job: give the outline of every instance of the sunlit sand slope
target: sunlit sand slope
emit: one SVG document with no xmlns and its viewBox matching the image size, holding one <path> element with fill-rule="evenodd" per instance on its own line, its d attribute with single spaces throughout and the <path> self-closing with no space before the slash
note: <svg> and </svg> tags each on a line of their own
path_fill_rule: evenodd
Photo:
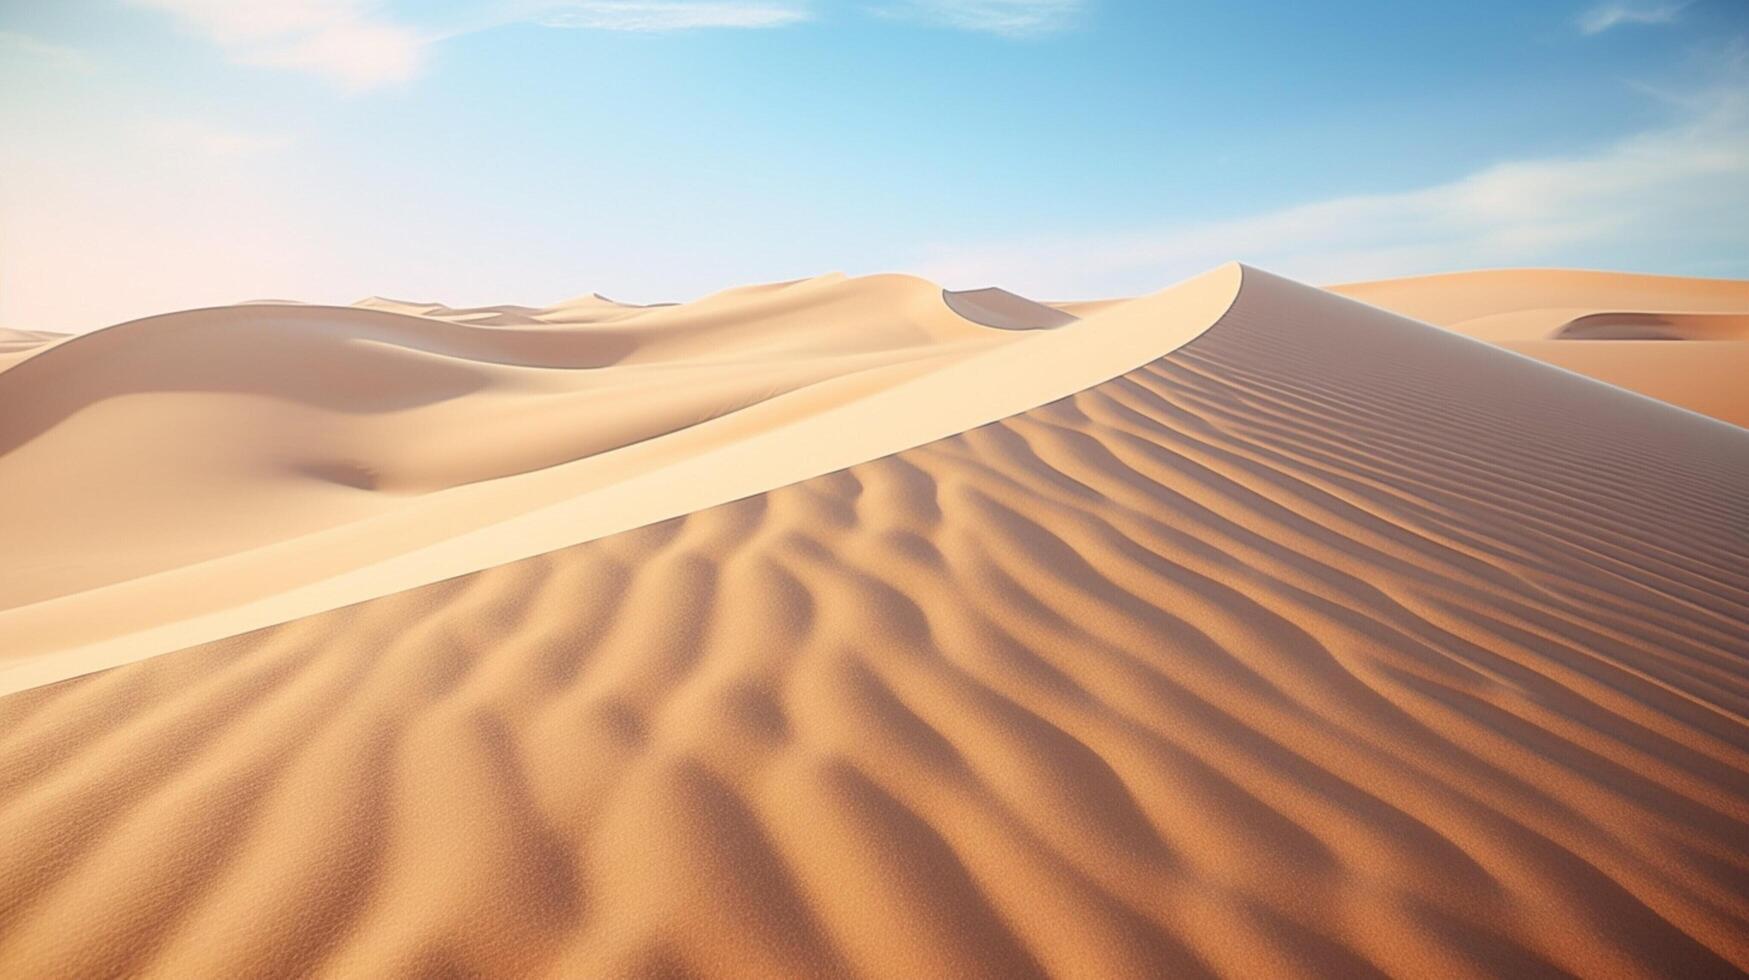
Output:
<svg viewBox="0 0 1749 980">
<path fill-rule="evenodd" d="M 1436 275 L 1335 286 L 1332 290 L 1630 390 L 1741 426 L 1749 426 L 1749 390 L 1741 381 L 1749 375 L 1749 282 L 1564 270 L 1517 269 Z"/>
<path fill-rule="evenodd" d="M 937 286 L 905 276 L 821 279 L 728 291 L 685 306 L 629 308 L 595 297 L 532 313 L 492 307 L 507 322 L 459 323 L 483 313 L 374 299 L 372 309 L 260 304 L 173 313 L 74 338 L 0 372 L 0 541 L 0 695 L 505 563 L 751 495 L 945 437 L 1109 380 L 1180 345 L 1211 325 L 1231 302 L 1241 277 L 1236 263 L 1084 320 L 1042 329 L 995 329 L 955 313 Z M 1011 315 L 1063 315 L 1007 294 Z"/>
<path fill-rule="evenodd" d="M 0 975 L 619 975 L 1164 976 L 1423 975 L 1724 976 L 1749 960 L 1749 434 L 1327 294 L 1250 271 L 1231 311 L 1195 342 L 1119 378 L 997 423 L 751 498 L 529 560 L 0 699 Z"/>
<path fill-rule="evenodd" d="M 127 323 L 73 339 L 0 373 L 0 477 L 12 498 L 0 522 L 13 554 L 0 570 L 0 609 L 87 591 L 404 510 L 410 500 L 466 486 L 532 474 L 656 440 L 847 377 L 873 377 L 875 384 L 986 348 L 1004 335 L 952 314 L 931 283 L 890 275 L 860 280 L 834 278 L 726 292 L 683 308 L 643 310 L 596 301 L 587 321 L 554 323 L 438 307 L 360 308 L 257 304 L 181 312 Z"/>
</svg>

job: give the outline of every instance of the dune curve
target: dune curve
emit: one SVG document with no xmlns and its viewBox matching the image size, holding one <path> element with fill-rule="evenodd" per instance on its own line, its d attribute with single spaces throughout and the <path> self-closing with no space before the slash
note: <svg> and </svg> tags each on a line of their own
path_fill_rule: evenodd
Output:
<svg viewBox="0 0 1749 980">
<path fill-rule="evenodd" d="M 1568 321 L 1555 334 L 1553 339 L 1570 340 L 1629 340 L 1726 341 L 1749 340 L 1749 315 L 1692 313 L 1628 312 L 1602 312 L 1586 314 Z"/>
<path fill-rule="evenodd" d="M 1035 330 L 1056 328 L 1076 321 L 1078 316 L 994 287 L 973 290 L 943 290 L 942 297 L 947 306 L 966 319 L 988 326 L 1008 330 Z"/>
<path fill-rule="evenodd" d="M 56 343 L 66 339 L 66 335 L 44 331 L 35 331 L 0 328 L 0 371 Z"/>
<path fill-rule="evenodd" d="M 63 357 L 0 374 L 0 401 L 25 407 L 0 423 L 0 438 L 20 447 L 0 457 L 0 475 L 37 488 L 35 504 L 0 512 L 0 525 L 21 547 L 0 593 L 0 692 L 16 690 L 500 564 L 746 496 L 963 431 L 1107 380 L 1194 337 L 1217 319 L 1236 292 L 1241 273 L 1230 266 L 1055 331 L 994 331 L 953 314 L 934 286 L 906 277 L 837 278 L 733 291 L 692 306 L 650 309 L 634 324 L 608 322 L 611 337 L 653 335 L 623 351 L 587 324 L 546 347 L 538 330 L 470 327 L 378 310 L 353 310 L 339 327 L 325 308 L 249 309 L 259 326 L 292 323 L 316 329 L 248 334 L 251 345 L 226 348 L 249 373 L 216 353 L 190 358 L 174 337 L 207 338 L 235 324 L 236 308 L 172 315 L 173 334 L 142 320 L 57 348 Z M 156 444 L 148 436 L 192 417 L 222 427 L 186 444 L 214 465 L 160 470 L 179 480 L 148 494 L 147 465 L 93 447 Z M 197 384 L 176 375 L 191 364 L 217 378 L 254 377 L 303 366 L 275 384 L 309 386 L 213 405 L 162 396 Z M 589 380 L 576 395 L 585 417 L 559 412 L 541 384 L 569 384 L 577 367 L 624 372 L 660 351 L 663 364 L 605 389 Z M 610 440 L 579 456 L 578 436 L 601 439 L 587 411 L 625 396 L 625 387 L 658 394 L 638 402 L 646 411 L 614 410 Z M 326 346 L 259 359 L 264 334 L 294 345 L 355 341 L 361 317 L 377 328 L 368 345 L 337 362 Z M 158 386 L 145 406 L 118 396 L 114 385 L 138 380 L 144 365 Z M 171 520 L 147 520 L 112 497 L 125 484 L 132 499 L 161 502 Z M 132 341 L 151 349 L 103 359 L 80 356 Z M 345 430 L 299 401 L 343 411 Z M 316 458 L 282 458 L 287 444 L 315 446 Z M 123 466 L 127 477 L 101 478 L 80 467 Z M 400 384 L 383 392 L 370 380 L 391 369 Z M 410 462 L 384 447 L 427 447 Z M 520 423 L 512 439 L 501 438 L 505 413 Z M 802 329 L 830 315 L 835 332 Z M 237 484 L 258 472 L 269 478 L 242 491 Z M 129 566 L 128 535 L 145 562 Z M 751 360 L 724 363 L 740 344 Z M 489 468 L 457 473 L 456 459 Z"/>
<path fill-rule="evenodd" d="M 823 975 L 1729 975 L 1749 966 L 1749 502 L 1749 433 L 1248 268 L 1218 324 L 1163 357 L 1020 414 L 794 484 L 525 560 L 0 699 L 0 973 L 204 975 L 471 973 Z"/>
</svg>

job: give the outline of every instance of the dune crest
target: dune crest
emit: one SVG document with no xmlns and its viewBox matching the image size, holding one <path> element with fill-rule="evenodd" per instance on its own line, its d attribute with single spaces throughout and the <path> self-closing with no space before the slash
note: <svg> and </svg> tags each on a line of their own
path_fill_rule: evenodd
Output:
<svg viewBox="0 0 1749 980">
<path fill-rule="evenodd" d="M 0 328 L 0 371 L 8 366 L 66 339 L 68 335 L 44 331 L 36 331 Z"/>
<path fill-rule="evenodd" d="M 1051 329 L 1073 323 L 1079 318 L 1072 314 L 995 287 L 958 291 L 944 290 L 942 295 L 945 303 L 957 313 L 971 321 L 1006 330 L 1030 330 Z"/>
<path fill-rule="evenodd" d="M 1035 408 L 814 478 L 548 554 L 0 699 L 0 970 L 19 975 L 642 974 L 1002 976 L 1727 975 L 1749 968 L 1749 499 L 1749 434 L 1328 293 L 1247 269 L 1213 326 L 1164 355 Z M 1143 321 L 1169 333 L 1165 309 L 1142 307 Z"/>
<path fill-rule="evenodd" d="M 1215 321 L 1234 295 L 1241 275 L 1235 265 L 1054 331 L 995 330 L 954 313 L 934 285 L 907 276 L 829 277 L 727 291 L 686 306 L 620 309 L 609 319 L 585 322 L 567 305 L 548 323 L 480 324 L 381 308 L 231 306 L 140 320 L 78 338 L 0 375 L 0 480 L 17 489 L 0 523 L 15 556 L 0 572 L 0 688 L 11 691 L 436 581 L 747 496 L 962 431 L 1100 383 L 1182 344 Z"/>
<path fill-rule="evenodd" d="M 1650 340 L 1693 341 L 1749 341 L 1749 315 L 1697 313 L 1612 312 L 1586 314 L 1572 319 L 1559 328 L 1552 339 L 1567 340 Z"/>
</svg>

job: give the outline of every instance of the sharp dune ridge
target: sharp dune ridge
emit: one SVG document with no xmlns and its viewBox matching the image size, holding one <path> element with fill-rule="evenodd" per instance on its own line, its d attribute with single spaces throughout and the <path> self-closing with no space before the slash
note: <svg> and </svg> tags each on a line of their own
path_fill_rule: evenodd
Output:
<svg viewBox="0 0 1749 980">
<path fill-rule="evenodd" d="M 1079 317 L 1065 311 L 1033 301 L 996 287 L 988 287 L 982 289 L 957 291 L 943 290 L 943 299 L 947 306 L 966 319 L 999 329 L 1012 330 L 1028 330 L 1051 329 L 1077 321 Z"/>
<path fill-rule="evenodd" d="M 67 335 L 43 331 L 20 330 L 0 327 L 0 371 L 60 341 L 65 340 Z"/>
<path fill-rule="evenodd" d="M 0 973 L 11 975 L 866 975 L 870 976 L 1733 975 L 1749 963 L 1749 433 L 1340 296 L 1248 269 L 1210 285 L 1208 302 L 1125 303 L 1055 330 L 999 332 L 1037 344 L 975 363 L 1039 395 L 1028 369 L 1096 379 L 1034 405 L 813 476 L 569 547 L 0 698 Z M 938 391 L 911 381 L 876 410 Z M 1101 340 L 1122 353 L 1068 354 Z"/>
<path fill-rule="evenodd" d="M 890 277 L 841 291 L 808 283 L 699 305 L 673 316 L 655 311 L 629 326 L 614 322 L 618 306 L 583 312 L 561 304 L 557 325 L 522 316 L 513 323 L 462 322 L 470 311 L 373 298 L 360 308 L 262 304 L 189 311 L 136 321 L 80 337 L 0 376 L 0 475 L 15 492 L 4 522 L 17 559 L 0 576 L 0 608 L 16 608 L 352 525 L 442 491 L 530 474 L 641 444 L 820 385 L 952 359 L 1000 336 L 941 310 L 920 309 L 934 287 Z M 808 337 L 809 318 L 859 300 L 874 314 L 846 317 L 838 330 Z M 173 430 L 179 451 L 166 455 L 157 448 Z"/>
<path fill-rule="evenodd" d="M 1230 303 L 1242 278 L 1236 264 L 1053 330 L 996 330 L 956 315 L 935 285 L 908 276 L 828 277 L 727 291 L 686 306 L 638 310 L 634 321 L 480 325 L 387 310 L 299 306 L 214 308 L 136 321 L 77 338 L 0 375 L 0 476 L 14 491 L 0 521 L 15 558 L 0 568 L 0 694 L 371 598 L 697 510 L 953 434 L 1097 384 L 1158 356 L 1208 327 Z"/>
</svg>

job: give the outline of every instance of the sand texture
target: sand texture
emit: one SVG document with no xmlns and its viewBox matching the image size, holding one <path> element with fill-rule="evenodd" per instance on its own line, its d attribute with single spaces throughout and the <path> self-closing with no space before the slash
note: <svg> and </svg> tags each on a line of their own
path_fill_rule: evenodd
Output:
<svg viewBox="0 0 1749 980">
<path fill-rule="evenodd" d="M 937 286 L 910 277 L 832 277 L 729 291 L 688 305 L 631 309 L 594 296 L 533 315 L 513 306 L 469 311 L 375 299 L 356 309 L 265 303 L 191 311 L 125 323 L 50 348 L 0 373 L 0 481 L 9 491 L 0 526 L 10 556 L 0 567 L 0 694 L 403 590 L 727 502 L 954 434 L 1082 390 L 1139 366 L 1202 332 L 1230 305 L 1241 275 L 1232 265 L 1086 320 L 1022 330 L 990 327 L 955 314 Z"/>
<path fill-rule="evenodd" d="M 1121 362 L 1099 339 L 1152 319 L 1155 356 L 1030 408 L 807 479 L 511 563 L 0 698 L 0 976 L 864 975 L 868 976 L 1733 975 L 1749 962 L 1749 433 L 1333 294 L 1246 269 L 1208 287 L 1223 303 L 1119 305 L 1054 330 L 998 330 L 1001 338 L 1070 337 L 1076 344 L 988 362 L 983 385 L 1046 392 L 1024 369 L 1072 374 L 1071 349 L 1095 346 L 1084 377 Z M 422 357 L 381 340 L 360 356 Z"/>
</svg>

